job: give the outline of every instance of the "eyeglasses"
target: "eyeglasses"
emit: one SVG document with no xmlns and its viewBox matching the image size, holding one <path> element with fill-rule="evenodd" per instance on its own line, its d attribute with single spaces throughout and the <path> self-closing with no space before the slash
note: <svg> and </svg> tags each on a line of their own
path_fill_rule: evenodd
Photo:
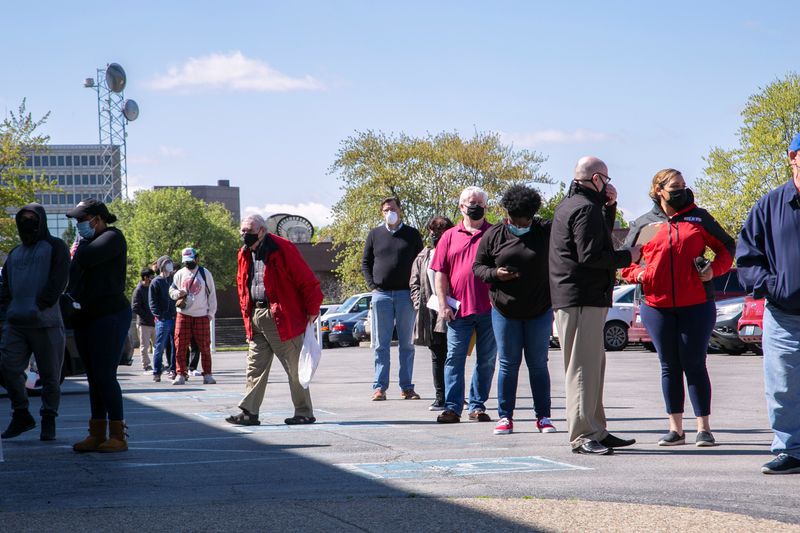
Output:
<svg viewBox="0 0 800 533">
<path fill-rule="evenodd" d="M 604 179 L 605 183 L 609 183 L 610 182 L 612 178 L 609 176 L 599 172 L 596 172 L 592 175 L 598 175 L 602 178 Z"/>
</svg>

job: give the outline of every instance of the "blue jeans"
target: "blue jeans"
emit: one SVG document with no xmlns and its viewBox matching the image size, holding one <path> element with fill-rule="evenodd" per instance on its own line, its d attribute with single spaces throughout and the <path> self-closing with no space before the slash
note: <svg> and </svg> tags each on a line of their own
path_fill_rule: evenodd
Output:
<svg viewBox="0 0 800 533">
<path fill-rule="evenodd" d="M 156 341 L 153 353 L 153 373 L 159 375 L 163 372 L 162 362 L 162 354 L 165 354 L 169 371 L 175 371 L 175 348 L 174 341 L 175 319 L 168 320 L 156 320 L 155 325 L 156 337 Z"/>
<path fill-rule="evenodd" d="M 519 372 L 524 350 L 524 355 L 532 391 L 534 409 L 537 419 L 551 416 L 550 378 L 548 364 L 549 341 L 552 330 L 553 312 L 551 308 L 538 317 L 524 320 L 506 318 L 493 307 L 491 314 L 499 361 L 498 384 L 498 414 L 500 418 L 513 418 L 516 401 Z"/>
<path fill-rule="evenodd" d="M 776 453 L 785 453 L 800 460 L 800 316 L 785 313 L 766 303 L 763 319 L 763 359 L 767 405 L 770 422 L 774 435 L 772 451 Z"/>
<path fill-rule="evenodd" d="M 390 349 L 393 332 L 396 326 L 399 345 L 399 383 L 401 390 L 413 389 L 412 377 L 415 352 L 413 342 L 413 330 L 415 314 L 409 290 L 381 291 L 372 292 L 372 309 L 374 322 L 377 332 L 374 357 L 375 371 L 373 389 L 387 390 L 389 385 L 390 363 Z"/>
<path fill-rule="evenodd" d="M 477 335 L 475 365 L 469 395 L 469 411 L 485 411 L 485 404 L 489 395 L 494 374 L 497 352 L 497 348 L 492 325 L 491 313 L 475 314 L 455 319 L 448 323 L 447 336 L 448 352 L 445 364 L 445 408 L 460 416 L 463 409 L 465 382 L 465 368 L 467 352 L 473 332 Z"/>
</svg>

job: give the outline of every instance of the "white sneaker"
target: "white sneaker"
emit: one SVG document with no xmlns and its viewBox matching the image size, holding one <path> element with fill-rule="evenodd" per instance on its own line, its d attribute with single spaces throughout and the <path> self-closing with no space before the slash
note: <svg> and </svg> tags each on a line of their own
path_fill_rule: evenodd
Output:
<svg viewBox="0 0 800 533">
<path fill-rule="evenodd" d="M 186 382 L 185 378 L 182 374 L 178 374 L 174 380 L 172 381 L 172 385 L 184 385 Z"/>
<path fill-rule="evenodd" d="M 195 376 L 203 376 L 202 371 L 196 370 L 197 369 L 190 371 L 190 375 Z"/>
<path fill-rule="evenodd" d="M 203 384 L 216 384 L 216 381 L 213 376 L 214 375 L 208 374 L 204 376 L 203 377 Z"/>
</svg>

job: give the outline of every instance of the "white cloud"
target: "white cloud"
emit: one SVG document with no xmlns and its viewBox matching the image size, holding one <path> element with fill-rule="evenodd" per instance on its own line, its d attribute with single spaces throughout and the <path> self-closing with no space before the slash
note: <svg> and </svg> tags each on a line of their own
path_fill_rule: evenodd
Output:
<svg viewBox="0 0 800 533">
<path fill-rule="evenodd" d="M 174 147 L 162 145 L 159 148 L 159 152 L 161 156 L 168 158 L 183 158 L 186 154 L 186 150 L 180 147 Z"/>
<path fill-rule="evenodd" d="M 318 90 L 324 89 L 324 84 L 308 75 L 299 78 L 295 78 L 274 69 L 262 61 L 245 57 L 240 50 L 227 54 L 219 53 L 197 58 L 191 58 L 181 66 L 169 68 L 166 74 L 157 77 L 145 83 L 148 88 L 161 91 L 186 90 L 193 88 L 222 89 L 237 91 L 275 91 Z"/>
<path fill-rule="evenodd" d="M 314 226 L 324 226 L 329 224 L 333 221 L 331 209 L 322 204 L 310 202 L 309 203 L 289 204 L 267 204 L 262 207 L 247 206 L 244 210 L 244 216 L 252 214 L 260 214 L 266 218 L 273 214 L 280 213 L 284 213 L 303 216 L 309 220 Z"/>
<path fill-rule="evenodd" d="M 518 147 L 531 148 L 535 148 L 543 144 L 571 144 L 585 142 L 600 142 L 610 140 L 613 136 L 607 133 L 583 129 L 579 129 L 572 131 L 567 131 L 555 129 L 544 129 L 531 132 L 500 132 L 501 137 L 504 142 L 513 144 Z"/>
</svg>

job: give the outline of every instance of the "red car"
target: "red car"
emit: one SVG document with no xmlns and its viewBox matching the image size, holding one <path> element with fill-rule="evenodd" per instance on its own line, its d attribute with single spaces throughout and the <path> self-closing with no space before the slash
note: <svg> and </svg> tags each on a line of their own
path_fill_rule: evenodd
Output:
<svg viewBox="0 0 800 533">
<path fill-rule="evenodd" d="M 748 296 L 745 300 L 742 315 L 738 322 L 738 334 L 743 343 L 754 345 L 761 349 L 763 329 L 764 299 L 758 299 Z"/>
</svg>

